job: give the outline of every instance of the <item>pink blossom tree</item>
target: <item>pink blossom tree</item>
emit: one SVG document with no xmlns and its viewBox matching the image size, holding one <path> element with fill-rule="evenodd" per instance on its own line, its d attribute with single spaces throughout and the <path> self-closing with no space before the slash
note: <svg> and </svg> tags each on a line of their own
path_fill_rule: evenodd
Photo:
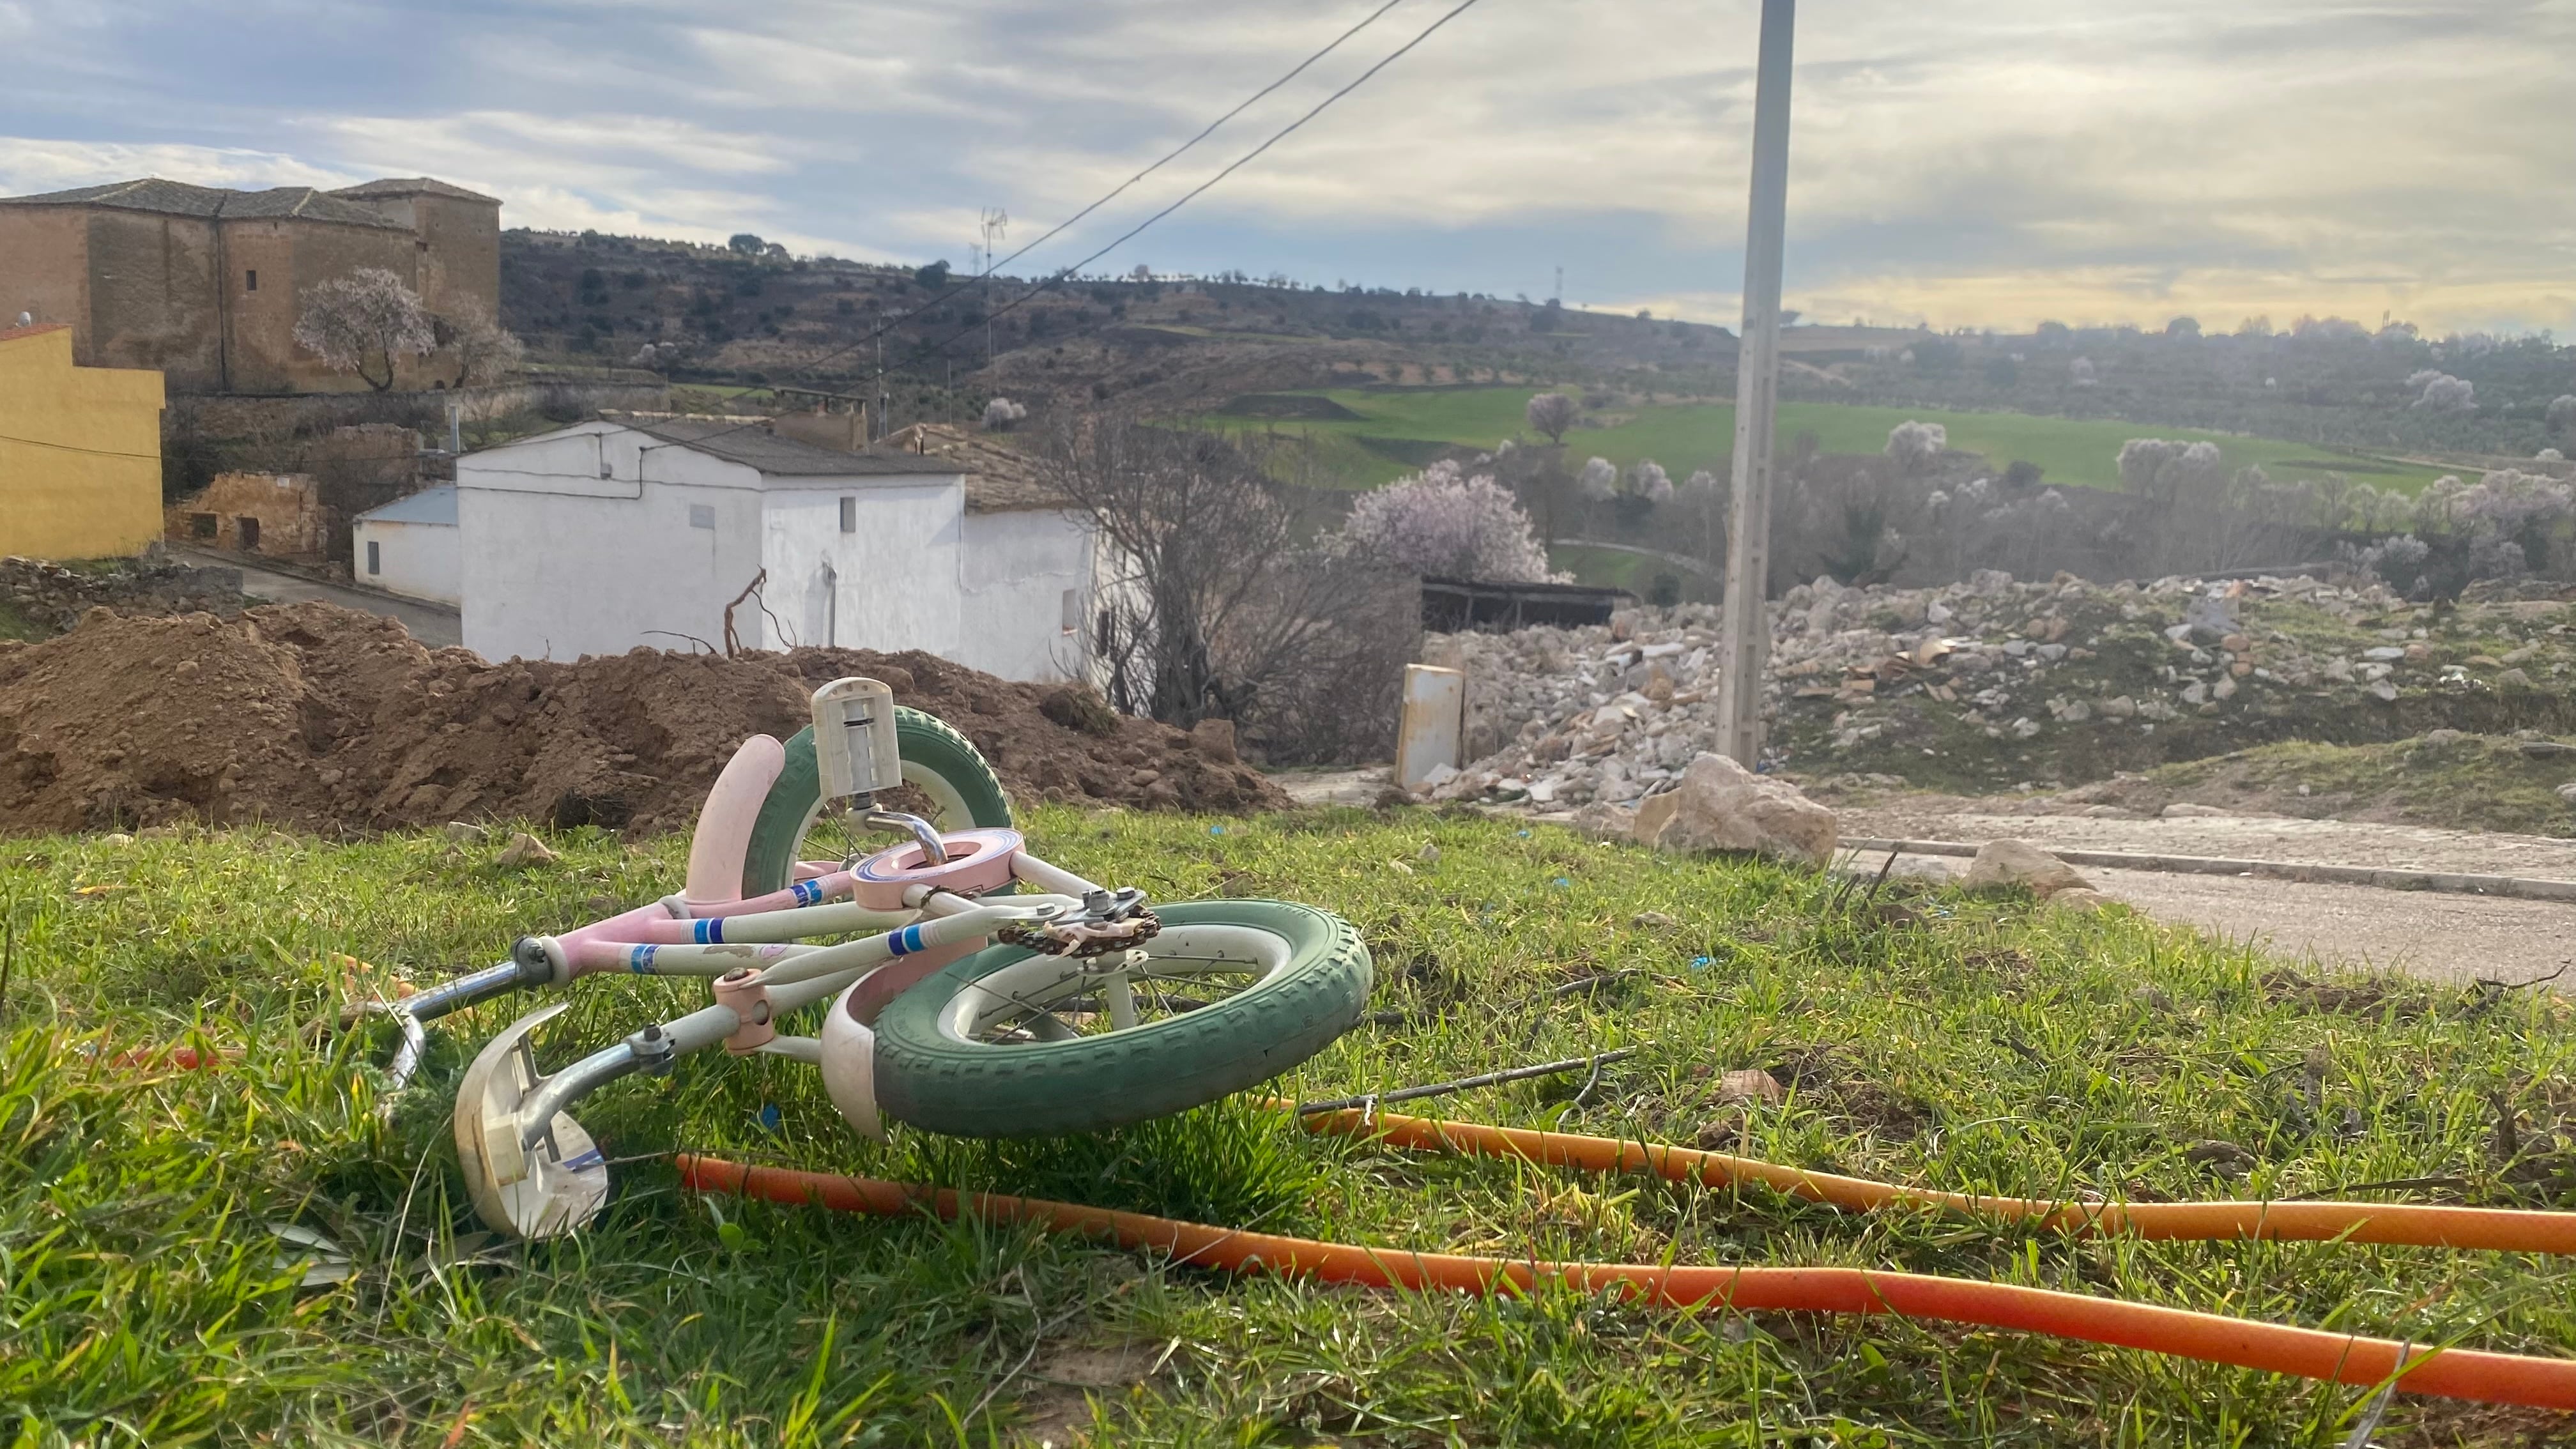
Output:
<svg viewBox="0 0 2576 1449">
<path fill-rule="evenodd" d="M 1369 492 L 1356 500 L 1342 529 L 1328 537 L 1327 543 L 1337 554 L 1369 556 L 1422 575 L 1501 583 L 1544 582 L 1552 578 L 1530 519 L 1508 491 L 1488 475 L 1467 476 L 1455 462 L 1443 460 L 1422 473 Z"/>
<path fill-rule="evenodd" d="M 1897 462 L 1902 470 L 1910 474 L 1929 471 L 1946 449 L 1946 429 L 1944 425 L 1907 421 L 1891 429 L 1885 448 L 1886 455 Z"/>
<path fill-rule="evenodd" d="M 1618 490 L 1619 470 L 1606 459 L 1596 456 L 1587 460 L 1577 479 L 1578 490 L 1585 499 L 1593 501 L 1605 501 L 1615 496 Z"/>
<path fill-rule="evenodd" d="M 1553 444 L 1562 444 L 1564 432 L 1572 427 L 1579 415 L 1579 405 L 1573 397 L 1559 393 L 1541 393 L 1530 398 L 1525 409 L 1526 423 L 1535 431 L 1547 436 Z"/>
<path fill-rule="evenodd" d="M 418 296 L 390 270 L 362 267 L 346 277 L 320 283 L 305 291 L 292 339 L 336 371 L 355 372 L 375 390 L 386 391 L 394 384 L 398 359 L 428 355 L 437 344 L 433 323 Z"/>
</svg>

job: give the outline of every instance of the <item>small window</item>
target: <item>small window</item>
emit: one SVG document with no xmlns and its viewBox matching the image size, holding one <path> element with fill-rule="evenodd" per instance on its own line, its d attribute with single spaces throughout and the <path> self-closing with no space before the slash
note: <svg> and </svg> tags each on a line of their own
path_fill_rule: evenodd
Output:
<svg viewBox="0 0 2576 1449">
<path fill-rule="evenodd" d="M 839 526 L 841 532 L 853 534 L 857 532 L 857 499 L 853 496 L 844 496 L 839 499 Z"/>
<path fill-rule="evenodd" d="M 210 541 L 216 539 L 219 529 L 219 517 L 212 513 L 191 513 L 189 517 L 190 531 L 193 538 Z"/>
<path fill-rule="evenodd" d="M 256 517 L 240 516 L 236 518 L 237 546 L 244 552 L 256 552 L 259 544 L 260 522 Z"/>
<path fill-rule="evenodd" d="M 367 573 L 371 575 L 380 575 L 381 569 L 380 542 L 370 540 L 366 546 Z"/>
<path fill-rule="evenodd" d="M 258 288 L 258 275 L 256 269 L 247 269 L 245 275 L 245 290 L 249 292 L 256 292 Z"/>
<path fill-rule="evenodd" d="M 716 528 L 715 511 L 711 505 L 693 504 L 689 506 L 689 527 L 712 531 Z"/>
<path fill-rule="evenodd" d="M 1062 591 L 1060 609 L 1060 631 L 1066 635 L 1073 635 L 1080 629 L 1082 618 L 1082 609 L 1079 589 L 1066 589 Z"/>
</svg>

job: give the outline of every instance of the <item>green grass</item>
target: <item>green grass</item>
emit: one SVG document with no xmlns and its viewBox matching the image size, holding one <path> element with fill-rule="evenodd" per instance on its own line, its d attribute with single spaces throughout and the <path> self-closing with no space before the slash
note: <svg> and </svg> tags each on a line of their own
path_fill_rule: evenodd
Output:
<svg viewBox="0 0 2576 1449">
<path fill-rule="evenodd" d="M 1952 447 L 1986 455 L 1999 470 L 2014 459 L 2037 463 L 2049 482 L 2101 488 L 2117 488 L 2116 456 L 2125 440 L 2143 436 L 2215 441 L 2232 467 L 2260 463 L 2278 481 L 2325 476 L 2324 462 L 2350 467 L 2352 477 L 2413 493 L 2432 481 L 2442 470 L 2354 455 L 2347 459 L 2311 444 L 2104 420 L 1797 402 L 1780 406 L 1779 433 L 1783 442 L 1809 432 L 1828 453 L 1874 453 L 1883 450 L 1889 430 L 1908 419 L 1943 424 Z M 1533 388 L 1334 390 L 1319 393 L 1362 415 L 1356 420 L 1275 424 L 1321 441 L 1369 436 L 1412 438 L 1490 449 L 1505 437 L 1526 433 L 1522 411 Z M 1679 478 L 1703 467 L 1724 475 L 1731 454 L 1734 408 L 1728 404 L 1660 403 L 1623 411 L 1618 425 L 1568 432 L 1567 453 L 1577 459 L 1598 454 L 1623 467 L 1651 457 Z M 1412 470 L 1405 461 L 1363 449 L 1333 449 L 1318 461 L 1352 488 L 1379 485 Z M 1243 419 L 1206 419 L 1211 426 L 1242 428 Z"/>
<path fill-rule="evenodd" d="M 2172 800 L 2224 803 L 2310 818 L 2391 821 L 2453 829 L 2497 830 L 2556 837 L 2576 836 L 2576 811 L 2555 792 L 2576 775 L 2563 757 L 2529 757 L 2514 740 L 2467 734 L 2461 738 L 2350 745 L 2292 741 L 2155 769 L 2130 789 L 2158 805 Z"/>
<path fill-rule="evenodd" d="M 690 1058 L 670 1079 L 620 1082 L 581 1111 L 620 1167 L 611 1207 L 589 1233 L 476 1261 L 444 1113 L 469 1049 L 532 1001 L 493 1004 L 442 1028 L 424 1082 L 378 1119 L 382 1034 L 333 1034 L 345 951 L 424 981 L 495 959 L 518 931 L 558 929 L 673 888 L 686 845 L 566 832 L 559 867 L 508 875 L 433 835 L 336 846 L 249 831 L 137 841 L 35 839 L 0 846 L 16 935 L 0 1076 L 0 1428 L 14 1444 L 982 1444 L 1049 1435 L 1115 1445 L 2339 1445 L 2362 1392 L 2007 1334 L 1880 1320 L 1677 1314 L 1557 1291 L 1490 1302 L 1222 1278 L 1012 1229 L 858 1218 L 682 1195 L 661 1155 L 677 1148 L 1040 1193 L 1354 1242 L 1516 1255 L 1873 1265 L 2001 1279 L 2313 1325 L 2538 1353 L 2576 1352 L 2576 1270 L 2553 1260 L 2425 1249 L 2070 1241 L 1957 1219 L 1853 1217 L 1770 1195 L 1601 1179 L 1312 1138 L 1239 1103 L 1104 1137 L 1010 1145 L 851 1138 L 805 1068 L 775 1059 Z M 1643 1048 L 1578 1100 L 1579 1076 L 1438 1101 L 1463 1118 L 1728 1145 L 1755 1156 L 1951 1189 L 2145 1198 L 2290 1193 L 2438 1174 L 2472 1202 L 2549 1205 L 2493 1156 L 2496 1099 L 2515 1106 L 2530 1153 L 2561 1150 L 2539 1127 L 2576 1103 L 2569 1004 L 2546 991 L 2492 998 L 2396 980 L 2332 993 L 2300 988 L 2265 958 L 2113 911 L 2097 918 L 1896 885 L 1877 897 L 1764 865 L 1658 857 L 1482 816 L 1341 811 L 1224 821 L 1044 810 L 1028 826 L 1052 859 L 1171 898 L 1276 894 L 1338 909 L 1373 943 L 1380 1017 L 1281 1084 L 1313 1098 L 1624 1046 Z M 684 1001 L 684 988 L 594 981 L 541 1047 L 556 1064 Z M 2552 1416 L 2465 1416 L 2401 1399 L 2380 1443 L 2505 1443 L 2570 1427 Z M 302 1290 L 266 1224 L 300 1222 L 351 1251 L 351 1281 Z M 232 1068 L 196 1074 L 115 1066 L 115 1051 L 183 1039 L 244 1053 Z M 1719 1103 L 1716 1073 L 1764 1067 L 1793 1088 L 1781 1106 Z M 2224 1180 L 2186 1154 L 2213 1139 L 2250 1153 L 2250 1179 Z"/>
</svg>

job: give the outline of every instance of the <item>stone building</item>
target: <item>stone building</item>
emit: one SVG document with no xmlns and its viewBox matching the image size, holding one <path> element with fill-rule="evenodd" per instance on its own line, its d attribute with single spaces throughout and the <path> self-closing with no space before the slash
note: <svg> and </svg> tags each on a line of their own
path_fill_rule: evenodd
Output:
<svg viewBox="0 0 2576 1449">
<path fill-rule="evenodd" d="M 69 323 L 81 365 L 159 369 L 173 393 L 336 391 L 366 387 L 356 376 L 332 371 L 292 341 L 301 293 L 365 267 L 390 270 L 418 292 L 430 313 L 448 315 L 469 301 L 497 314 L 499 283 L 499 200 L 428 178 L 378 180 L 335 191 L 298 187 L 243 192 L 150 178 L 0 201 L 0 323 L 27 312 L 35 322 Z M 401 363 L 397 387 L 429 387 L 456 381 L 456 361 L 443 351 Z"/>
</svg>

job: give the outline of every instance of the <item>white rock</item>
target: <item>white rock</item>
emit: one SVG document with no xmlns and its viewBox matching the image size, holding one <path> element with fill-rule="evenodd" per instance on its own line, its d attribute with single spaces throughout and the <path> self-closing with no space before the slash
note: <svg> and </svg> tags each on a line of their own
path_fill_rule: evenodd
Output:
<svg viewBox="0 0 2576 1449">
<path fill-rule="evenodd" d="M 2021 886 L 2044 900 L 2062 890 L 2091 889 L 2088 881 L 2061 860 L 2024 840 L 2005 838 L 1984 842 L 1972 862 L 1963 882 L 1968 890 L 1981 890 Z"/>
<path fill-rule="evenodd" d="M 2230 813 L 2220 808 L 2191 802 L 2173 802 L 2163 807 L 2159 813 L 2164 818 L 2205 818 L 2226 816 Z"/>
<path fill-rule="evenodd" d="M 1671 817 L 1655 833 L 1652 843 L 1662 849 L 1682 851 L 1747 851 L 1819 868 L 1830 862 L 1838 837 L 1835 812 L 1806 798 L 1793 784 L 1753 773 L 1725 756 L 1706 752 L 1693 760 L 1682 776 L 1680 788 L 1672 793 Z"/>
</svg>

